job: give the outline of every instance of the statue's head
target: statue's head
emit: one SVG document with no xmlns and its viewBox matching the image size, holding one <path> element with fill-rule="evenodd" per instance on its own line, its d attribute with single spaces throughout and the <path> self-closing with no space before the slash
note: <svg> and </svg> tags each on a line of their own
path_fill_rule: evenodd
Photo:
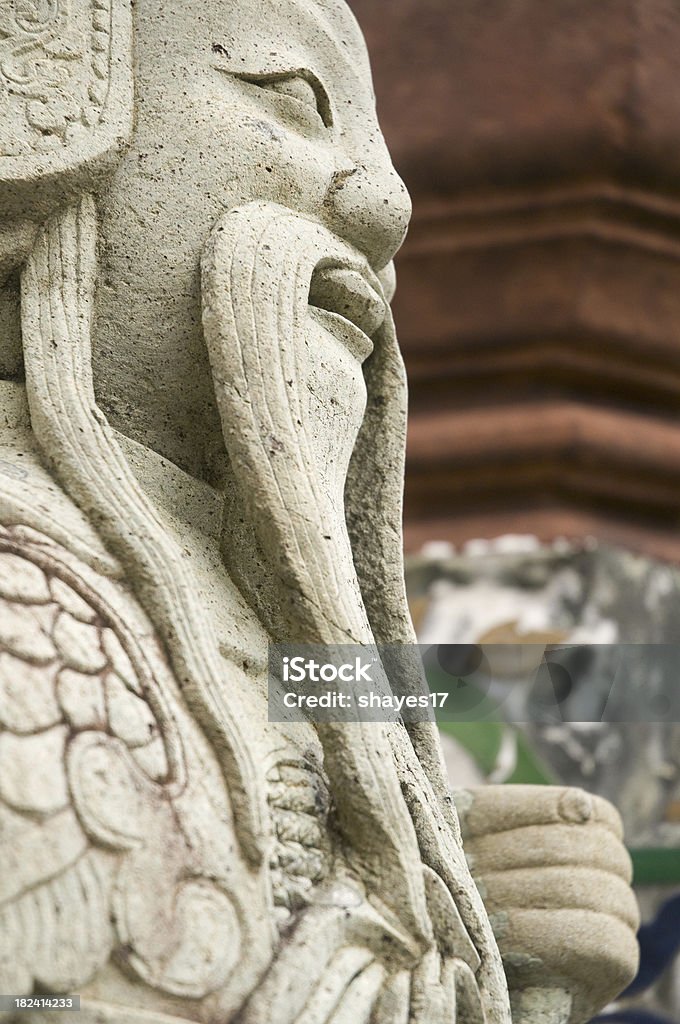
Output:
<svg viewBox="0 0 680 1024">
<path fill-rule="evenodd" d="M 197 266 L 199 249 L 216 218 L 231 207 L 254 199 L 272 200 L 316 218 L 364 253 L 376 271 L 387 265 L 404 235 L 410 207 L 405 189 L 393 169 L 377 123 L 368 62 L 361 34 L 344 0 L 212 0 L 196 5 L 190 0 L 139 0 L 131 17 L 130 0 L 7 0 L 0 14 L 0 210 L 13 222 L 36 220 L 79 191 L 95 189 L 104 194 L 105 250 L 129 264 L 125 288 L 143 287 L 146 295 L 169 295 L 183 263 Z M 125 153 L 112 182 L 110 173 Z"/>
<path fill-rule="evenodd" d="M 393 168 L 377 123 L 367 56 L 360 32 L 344 0 L 213 0 L 197 6 L 188 0 L 141 0 L 134 6 L 135 74 L 135 121 L 131 144 L 101 200 L 101 285 L 98 296 L 95 347 L 98 375 L 111 382 L 100 400 L 114 421 L 197 475 L 211 477 L 213 451 L 222 446 L 200 327 L 199 258 L 210 229 L 225 212 L 255 200 L 276 203 L 315 219 L 361 253 L 376 272 L 384 269 L 403 238 L 409 212 L 408 196 Z M 153 415 L 159 389 L 165 398 Z"/>
<path fill-rule="evenodd" d="M 12 127 L 0 140 L 0 178 L 11 217 L 32 225 L 85 190 L 96 193 L 99 224 L 99 263 L 92 336 L 97 399 L 114 426 L 197 476 L 219 484 L 225 471 L 224 449 L 236 410 L 221 408 L 215 365 L 221 346 L 233 355 L 235 338 L 225 338 L 211 319 L 212 351 L 209 360 L 204 327 L 206 277 L 201 283 L 200 260 L 214 229 L 232 238 L 235 252 L 249 237 L 260 285 L 251 307 L 275 337 L 285 321 L 287 279 L 291 298 L 289 332 L 269 346 L 306 405 L 288 438 L 270 437 L 271 455 L 281 444 L 300 447 L 296 427 L 310 430 L 310 452 L 331 491 L 327 515 L 342 516 L 344 478 L 353 452 L 357 487 L 367 492 L 348 504 L 348 518 L 373 550 L 377 577 L 383 563 L 363 502 L 371 502 L 377 522 L 387 514 L 365 468 L 366 460 L 391 464 L 391 502 L 399 502 L 403 413 L 401 396 L 389 416 L 387 396 L 401 395 L 403 386 L 386 304 L 392 288 L 390 262 L 404 235 L 411 204 L 394 170 L 377 123 L 369 67 L 362 36 L 344 0 L 182 0 L 136 0 L 132 18 L 127 0 L 12 0 L 0 26 L 0 84 Z M 229 283 L 224 246 L 208 274 L 217 289 L 249 289 L 254 275 Z M 268 234 L 277 263 L 252 233 Z M 398 521 L 387 527 L 398 553 Z M 248 311 L 240 310 L 236 332 L 243 330 Z M 30 229 L 14 248 L 30 245 Z M 256 363 L 255 375 L 273 371 Z M 309 478 L 310 466 L 299 466 L 300 475 Z M 379 445 L 394 443 L 394 456 Z M 354 446 L 361 427 L 364 444 Z"/>
<path fill-rule="evenodd" d="M 201 245 L 209 228 L 224 211 L 252 200 L 273 201 L 317 219 L 365 254 L 376 271 L 390 261 L 404 234 L 410 206 L 403 185 L 395 173 L 377 123 L 368 61 L 362 36 L 344 0 L 210 0 L 197 7 L 188 0 L 139 0 L 135 6 L 135 130 L 131 147 L 111 191 L 120 219 L 125 220 L 124 206 L 132 211 L 127 217 L 130 245 L 147 238 L 162 250 Z"/>
</svg>

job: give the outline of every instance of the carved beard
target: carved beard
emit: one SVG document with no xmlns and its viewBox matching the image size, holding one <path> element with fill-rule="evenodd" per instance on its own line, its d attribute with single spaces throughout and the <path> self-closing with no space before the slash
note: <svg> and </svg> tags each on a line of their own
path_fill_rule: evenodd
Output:
<svg viewBox="0 0 680 1024">
<path fill-rule="evenodd" d="M 275 640 L 311 643 L 371 643 L 373 636 L 366 605 L 383 606 L 384 571 L 401 574 L 400 501 L 404 415 L 401 401 L 391 422 L 391 450 L 384 451 L 387 437 L 376 436 L 375 412 L 383 418 L 391 389 L 369 390 L 368 406 L 360 361 L 367 355 L 366 374 L 384 369 L 386 350 L 392 359 L 392 390 L 403 391 L 403 377 L 391 320 L 378 280 L 359 255 L 321 226 L 275 204 L 252 203 L 228 213 L 214 229 L 203 260 L 203 306 L 204 328 L 233 479 L 226 495 L 223 554 L 231 573 Z M 381 600 L 364 601 L 346 521 L 350 520 L 358 545 L 374 545 L 373 557 L 357 558 L 357 563 L 375 567 L 376 555 L 381 564 Z M 350 481 L 369 485 L 371 509 L 365 520 L 346 484 L 351 461 Z M 389 531 L 396 540 L 388 562 L 380 538 Z M 366 465 L 367 444 L 382 460 L 380 481 L 370 470 L 379 463 L 372 452 Z M 380 639 L 411 640 L 413 634 L 400 632 Z M 374 334 L 376 350 L 372 356 L 368 333 Z M 409 623 L 403 607 L 400 624 Z M 356 445 L 361 430 L 366 443 Z"/>
<path fill-rule="evenodd" d="M 275 641 L 317 644 L 372 643 L 373 636 L 361 590 L 344 513 L 345 484 L 369 402 L 356 353 L 369 352 L 372 344 L 356 324 L 386 317 L 386 307 L 379 284 L 360 257 L 321 226 L 272 203 L 242 206 L 226 215 L 213 231 L 203 259 L 203 319 L 224 436 L 231 464 L 233 486 L 227 488 L 223 545 L 224 558 L 234 577 Z M 386 725 L 328 723 L 317 727 L 335 803 L 336 817 L 350 861 L 360 879 L 370 880 L 373 896 L 404 929 L 404 942 L 416 958 L 432 941 L 415 830 L 401 792 Z M 311 302 L 342 309 L 352 321 L 322 309 Z M 376 335 L 376 355 L 390 327 Z M 376 492 L 373 507 L 380 509 L 381 497 Z M 370 438 L 380 453 L 380 438 Z"/>
<path fill-rule="evenodd" d="M 275 640 L 325 644 L 391 642 L 402 651 L 387 668 L 388 675 L 415 690 L 421 686 L 420 666 L 408 656 L 414 639 L 404 592 L 401 529 L 401 501 L 406 425 L 405 377 L 391 316 L 385 303 L 383 324 L 373 334 L 374 349 L 363 364 L 363 383 L 357 362 L 339 347 L 362 343 L 351 326 L 309 305 L 315 302 L 361 323 L 371 316 L 371 303 L 361 286 L 342 288 L 343 272 L 359 272 L 378 291 L 380 286 L 361 257 L 321 226 L 277 205 L 256 203 L 231 211 L 215 226 L 205 250 L 202 269 L 204 330 L 233 478 L 227 489 L 222 555 L 241 589 Z M 447 795 L 434 723 L 413 724 L 409 735 L 397 724 L 331 723 L 317 726 L 346 857 L 376 902 L 398 929 L 415 963 L 435 939 L 442 951 L 457 943 L 453 936 L 470 935 L 482 961 L 476 977 L 489 1021 L 509 1020 L 501 963 L 485 912 L 466 866 L 455 814 Z M 445 883 L 433 905 L 426 894 L 424 865 Z M 333 417 L 334 402 L 343 403 L 343 414 Z"/>
</svg>

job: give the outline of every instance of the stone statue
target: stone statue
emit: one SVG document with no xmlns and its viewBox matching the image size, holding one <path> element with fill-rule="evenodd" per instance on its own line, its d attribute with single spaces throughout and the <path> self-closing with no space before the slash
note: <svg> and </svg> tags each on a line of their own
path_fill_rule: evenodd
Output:
<svg viewBox="0 0 680 1024">
<path fill-rule="evenodd" d="M 604 802 L 570 790 L 491 790 L 459 796 L 478 891 L 468 869 L 433 725 L 268 723 L 266 689 L 269 640 L 335 643 L 412 642 L 402 580 L 400 519 L 405 421 L 404 377 L 389 310 L 393 257 L 406 228 L 410 205 L 379 134 L 363 40 L 343 0 L 135 0 L 95 0 L 2 0 L 0 7 L 0 395 L 0 994 L 81 995 L 80 1024 L 188 1021 L 251 1024 L 494 1024 L 583 1021 L 626 983 L 635 965 L 635 912 L 616 815 Z M 39 1001 L 21 1021 L 48 1019 Z"/>
</svg>

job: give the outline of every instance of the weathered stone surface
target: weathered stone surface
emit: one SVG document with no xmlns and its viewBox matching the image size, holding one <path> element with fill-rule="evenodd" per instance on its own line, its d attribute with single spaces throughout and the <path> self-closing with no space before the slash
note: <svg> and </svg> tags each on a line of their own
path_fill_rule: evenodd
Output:
<svg viewBox="0 0 680 1024">
<path fill-rule="evenodd" d="M 512 800 L 504 787 L 490 786 L 458 795 L 463 837 L 469 861 L 492 920 L 520 1019 L 536 1012 L 536 1019 L 559 1019 L 559 1013 L 587 1017 L 607 989 L 612 998 L 624 987 L 635 945 L 632 932 L 638 925 L 638 907 L 629 886 L 631 879 L 630 861 L 620 846 L 623 832 L 618 814 L 605 800 L 574 789 L 527 786 L 512 786 Z M 548 977 L 555 980 L 553 987 L 544 983 Z"/>
<path fill-rule="evenodd" d="M 379 133 L 363 39 L 342 0 L 237 3 L 137 0 L 130 38 L 127 0 L 15 0 L 1 42 L 29 32 L 42 97 L 39 110 L 10 90 L 0 93 L 19 148 L 0 177 L 9 319 L 20 295 L 24 382 L 0 381 L 5 408 L 0 433 L 0 654 L 23 672 L 3 686 L 0 708 L 0 806 L 3 901 L 0 905 L 0 992 L 80 992 L 85 1021 L 203 1021 L 215 1024 L 406 1024 L 510 1024 L 510 992 L 489 917 L 468 868 L 433 726 L 268 723 L 265 697 L 268 641 L 405 643 L 414 640 L 404 594 L 400 523 L 406 413 L 404 374 L 389 307 L 394 282 L 391 261 L 409 221 L 409 201 Z M 619 973 L 593 968 L 589 946 L 577 971 L 584 906 L 576 863 L 565 901 L 569 977 L 555 970 L 512 985 L 519 1023 L 548 1006 L 546 1024 L 584 1019 L 635 966 L 632 911 L 610 950 Z M 555 815 L 525 798 L 517 811 L 551 851 Z M 18 328 L 13 324 L 4 363 L 16 367 Z M 130 143 L 106 181 L 107 160 L 122 142 Z M 22 194 L 31 197 L 21 224 L 10 218 Z M 108 91 L 89 87 L 89 73 L 110 75 Z M 607 850 L 625 864 L 624 848 L 609 838 Z M 134 120 L 125 103 L 134 69 Z M 29 700 L 19 688 L 42 672 Z"/>
</svg>

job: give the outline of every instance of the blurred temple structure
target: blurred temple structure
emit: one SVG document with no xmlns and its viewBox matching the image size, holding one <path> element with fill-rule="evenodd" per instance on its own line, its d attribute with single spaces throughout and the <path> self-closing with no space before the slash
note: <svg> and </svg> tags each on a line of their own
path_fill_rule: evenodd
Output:
<svg viewBox="0 0 680 1024">
<path fill-rule="evenodd" d="M 396 164 L 412 193 L 415 217 L 397 264 L 396 316 L 410 380 L 411 418 L 406 504 L 406 540 L 411 551 L 429 539 L 454 541 L 522 532 L 545 539 L 594 537 L 664 559 L 680 561 L 680 56 L 680 4 L 670 0 L 422 0 L 352 0 L 366 35 L 374 64 L 379 113 Z"/>
</svg>

